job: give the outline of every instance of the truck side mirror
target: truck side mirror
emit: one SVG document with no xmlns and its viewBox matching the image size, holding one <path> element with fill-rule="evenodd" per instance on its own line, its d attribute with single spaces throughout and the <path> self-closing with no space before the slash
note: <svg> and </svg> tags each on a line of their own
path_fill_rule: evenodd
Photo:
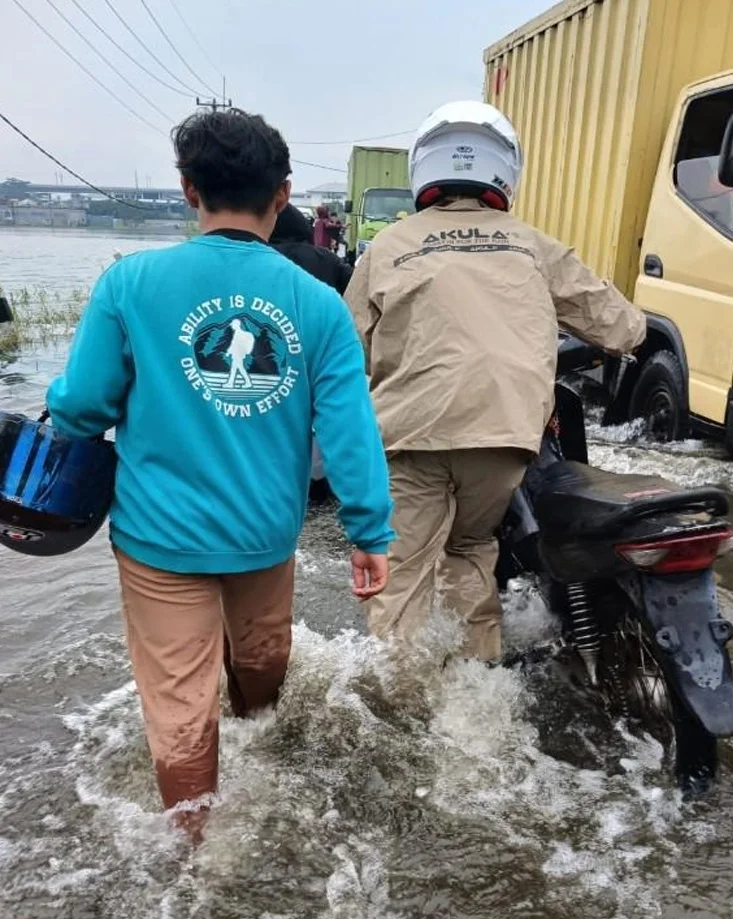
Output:
<svg viewBox="0 0 733 919">
<path fill-rule="evenodd" d="M 733 188 L 733 114 L 728 122 L 723 140 L 718 167 L 718 177 L 721 184 L 728 188 Z"/>
<path fill-rule="evenodd" d="M 350 200 L 346 200 L 344 203 L 344 212 L 347 214 L 351 214 L 353 209 L 353 202 Z"/>
</svg>

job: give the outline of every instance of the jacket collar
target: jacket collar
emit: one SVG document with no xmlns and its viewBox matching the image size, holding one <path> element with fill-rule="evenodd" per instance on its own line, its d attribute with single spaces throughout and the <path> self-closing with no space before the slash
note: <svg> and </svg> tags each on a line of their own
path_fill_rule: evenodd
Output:
<svg viewBox="0 0 733 919">
<path fill-rule="evenodd" d="M 268 246 L 268 242 L 256 234 L 249 231 L 233 228 L 221 228 L 206 232 L 203 236 L 221 236 L 234 241 L 247 242 L 256 242 Z"/>
<path fill-rule="evenodd" d="M 478 200 L 473 198 L 462 198 L 447 204 L 433 206 L 435 210 L 444 211 L 491 211 L 492 209 Z"/>
</svg>

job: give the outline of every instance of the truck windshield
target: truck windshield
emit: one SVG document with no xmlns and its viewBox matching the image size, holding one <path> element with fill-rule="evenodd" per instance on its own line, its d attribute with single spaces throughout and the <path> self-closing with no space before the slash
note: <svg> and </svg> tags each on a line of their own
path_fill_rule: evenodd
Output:
<svg viewBox="0 0 733 919">
<path fill-rule="evenodd" d="M 366 192 L 364 197 L 363 214 L 365 220 L 391 221 L 396 219 L 398 214 L 405 212 L 409 214 L 414 213 L 415 209 L 413 198 L 409 189 L 373 189 Z"/>
</svg>

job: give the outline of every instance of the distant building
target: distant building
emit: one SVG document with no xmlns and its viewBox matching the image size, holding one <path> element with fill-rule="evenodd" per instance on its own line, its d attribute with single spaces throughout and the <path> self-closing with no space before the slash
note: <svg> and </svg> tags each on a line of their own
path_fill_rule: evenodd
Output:
<svg viewBox="0 0 733 919">
<path fill-rule="evenodd" d="M 315 217 L 315 209 L 322 204 L 327 204 L 333 211 L 343 212 L 343 205 L 347 197 L 347 187 L 345 183 L 328 183 L 308 190 L 304 192 L 291 192 L 291 203 L 300 209 L 310 217 Z"/>
<path fill-rule="evenodd" d="M 113 229 L 115 218 L 111 215 L 101 215 L 87 214 L 87 226 L 91 229 Z"/>
<path fill-rule="evenodd" d="M 24 203 L 7 209 L 11 212 L 12 221 L 7 221 L 17 226 L 54 227 L 63 228 L 87 226 L 87 214 L 85 210 L 80 208 L 67 207 L 61 208 L 57 207 L 41 206 Z"/>
<path fill-rule="evenodd" d="M 292 203 L 295 207 L 305 206 L 309 206 L 312 204 L 310 196 L 307 192 L 300 192 L 292 191 L 290 199 Z"/>
<path fill-rule="evenodd" d="M 334 182 L 324 184 L 308 190 L 306 193 L 310 199 L 310 203 L 320 204 L 333 202 L 341 205 L 347 199 L 347 187 L 346 183 Z"/>
</svg>

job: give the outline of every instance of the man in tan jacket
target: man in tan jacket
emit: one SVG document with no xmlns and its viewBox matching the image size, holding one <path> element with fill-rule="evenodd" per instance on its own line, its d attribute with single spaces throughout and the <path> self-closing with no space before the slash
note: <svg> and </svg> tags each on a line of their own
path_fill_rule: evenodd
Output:
<svg viewBox="0 0 733 919">
<path fill-rule="evenodd" d="M 437 587 L 447 608 L 457 613 L 466 625 L 465 655 L 493 661 L 501 655 L 501 608 L 493 573 L 497 555 L 494 534 L 531 458 L 536 454 L 552 410 L 559 326 L 618 356 L 639 347 L 646 335 L 646 318 L 611 285 L 598 279 L 568 248 L 509 215 L 522 169 L 522 153 L 512 124 L 493 107 L 475 102 L 449 104 L 433 113 L 422 126 L 410 154 L 410 175 L 418 213 L 381 232 L 361 258 L 345 295 L 366 347 L 372 394 L 389 460 L 397 539 L 390 551 L 391 582 L 381 596 L 371 601 L 367 615 L 373 634 L 415 639 L 428 618 Z"/>
</svg>

